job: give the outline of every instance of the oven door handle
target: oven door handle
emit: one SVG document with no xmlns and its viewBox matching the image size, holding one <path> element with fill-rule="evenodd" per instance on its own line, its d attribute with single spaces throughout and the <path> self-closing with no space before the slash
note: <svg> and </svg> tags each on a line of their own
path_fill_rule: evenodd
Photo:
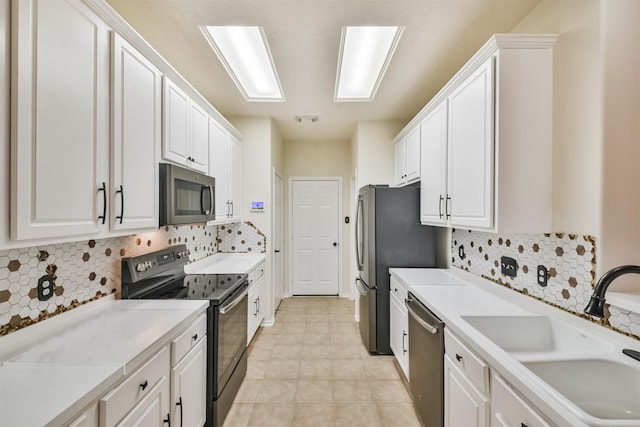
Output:
<svg viewBox="0 0 640 427">
<path fill-rule="evenodd" d="M 226 305 L 222 307 L 220 307 L 219 312 L 221 314 L 225 314 L 231 310 L 241 302 L 244 297 L 248 295 L 248 289 L 245 289 L 241 294 L 229 303 Z"/>
</svg>

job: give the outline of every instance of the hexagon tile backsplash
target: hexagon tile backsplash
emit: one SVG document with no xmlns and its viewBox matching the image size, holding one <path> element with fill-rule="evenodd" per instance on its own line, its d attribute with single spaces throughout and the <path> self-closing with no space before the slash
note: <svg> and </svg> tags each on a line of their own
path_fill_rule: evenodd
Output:
<svg viewBox="0 0 640 427">
<path fill-rule="evenodd" d="M 194 261 L 218 252 L 221 247 L 220 252 L 264 252 L 266 244 L 265 236 L 250 223 L 240 223 L 223 226 L 170 226 L 153 232 L 122 237 L 74 242 L 7 250 L 0 250 L 0 336 L 43 320 L 120 290 L 121 259 L 162 249 L 175 244 L 185 244 L 190 251 L 190 260 Z M 47 274 L 54 278 L 54 294 L 48 301 L 39 301 L 37 287 L 39 278 Z M 242 243 L 235 243 L 240 236 L 245 236 Z"/>
<path fill-rule="evenodd" d="M 596 278 L 596 240 L 594 236 L 560 233 L 538 234 L 531 235 L 525 234 L 501 235 L 467 230 L 453 229 L 452 234 L 452 266 L 460 268 L 579 316 L 588 318 L 583 311 L 592 293 Z M 633 323 L 633 314 L 612 308 L 605 310 L 605 319 L 599 323 L 625 334 L 640 339 L 640 334 L 634 334 L 628 325 Z M 505 256 L 515 259 L 517 263 L 517 276 L 512 278 L 501 273 L 501 256 Z M 548 270 L 548 285 L 544 287 L 537 284 L 537 268 L 540 264 Z M 635 317 L 640 321 L 640 316 Z"/>
</svg>

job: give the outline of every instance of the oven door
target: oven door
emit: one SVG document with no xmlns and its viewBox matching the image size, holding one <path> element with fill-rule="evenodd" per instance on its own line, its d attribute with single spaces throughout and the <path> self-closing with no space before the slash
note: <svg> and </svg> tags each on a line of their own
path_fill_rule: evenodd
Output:
<svg viewBox="0 0 640 427">
<path fill-rule="evenodd" d="M 244 282 L 237 291 L 224 301 L 220 306 L 216 308 L 216 324 L 217 360 L 213 362 L 216 363 L 217 376 L 215 384 L 215 399 L 219 396 L 232 374 L 237 364 L 246 348 L 247 338 L 248 289 L 248 282 Z"/>
</svg>

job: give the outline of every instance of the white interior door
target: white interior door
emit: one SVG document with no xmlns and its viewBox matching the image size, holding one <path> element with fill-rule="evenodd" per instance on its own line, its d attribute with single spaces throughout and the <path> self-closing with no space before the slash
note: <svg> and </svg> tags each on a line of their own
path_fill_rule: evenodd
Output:
<svg viewBox="0 0 640 427">
<path fill-rule="evenodd" d="M 283 186 L 283 179 L 278 174 L 274 173 L 274 226 L 273 228 L 274 232 L 273 239 L 274 243 L 273 248 L 274 252 L 273 257 L 273 273 L 274 295 L 274 311 L 277 309 L 283 297 L 284 291 L 284 283 L 283 272 L 284 262 L 282 250 L 284 246 L 283 227 L 284 220 L 283 195 L 284 191 Z"/>
<path fill-rule="evenodd" d="M 339 242 L 340 208 L 339 203 L 340 183 L 338 179 L 319 179 L 315 180 L 295 179 L 291 182 L 292 226 L 292 295 L 339 295 L 339 259 L 340 249 Z"/>
</svg>

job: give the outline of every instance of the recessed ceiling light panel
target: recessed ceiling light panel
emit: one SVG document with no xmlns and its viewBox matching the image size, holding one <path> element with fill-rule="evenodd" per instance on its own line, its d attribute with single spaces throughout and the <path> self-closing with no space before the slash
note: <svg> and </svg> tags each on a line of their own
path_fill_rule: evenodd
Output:
<svg viewBox="0 0 640 427">
<path fill-rule="evenodd" d="M 203 26 L 201 28 L 206 38 L 222 63 L 247 101 L 285 101 L 284 96 L 267 41 L 263 29 L 256 26 Z"/>
<path fill-rule="evenodd" d="M 372 101 L 378 88 L 397 45 L 404 27 L 392 26 L 350 26 L 343 29 L 339 56 L 334 101 Z"/>
</svg>

